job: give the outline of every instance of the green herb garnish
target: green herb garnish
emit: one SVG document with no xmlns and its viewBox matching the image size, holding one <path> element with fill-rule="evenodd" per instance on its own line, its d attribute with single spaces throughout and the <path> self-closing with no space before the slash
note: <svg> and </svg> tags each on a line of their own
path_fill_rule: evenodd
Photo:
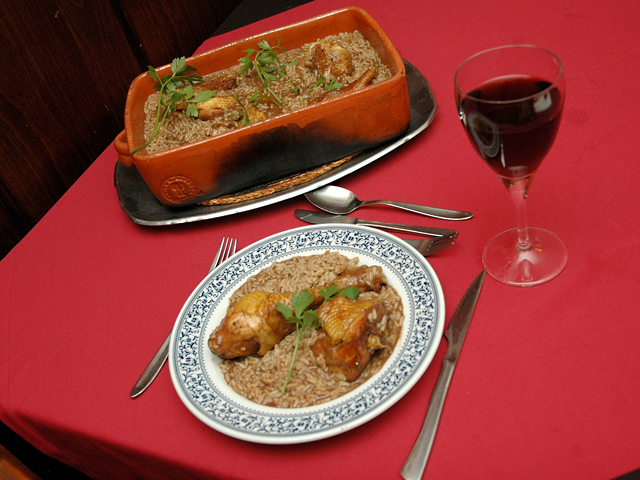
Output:
<svg viewBox="0 0 640 480">
<path fill-rule="evenodd" d="M 231 114 L 227 115 L 227 119 L 237 122 L 240 121 L 245 126 L 250 124 L 250 120 L 247 108 L 242 102 L 239 96 L 240 95 L 236 95 L 235 99 L 242 108 L 238 116 Z"/>
<path fill-rule="evenodd" d="M 259 50 L 251 48 L 244 51 L 248 54 L 239 60 L 241 66 L 239 74 L 243 75 L 255 69 L 257 77 L 262 81 L 261 89 L 255 92 L 249 99 L 249 103 L 255 106 L 262 101 L 266 99 L 272 101 L 281 108 L 284 103 L 271 88 L 272 83 L 276 80 L 283 77 L 287 66 L 293 66 L 297 64 L 297 60 L 287 63 L 280 63 L 278 52 L 282 53 L 286 53 L 286 49 L 280 46 L 281 40 L 278 35 L 278 44 L 272 47 L 265 39 L 257 44 Z M 245 107 L 240 117 L 242 120 L 243 125 L 249 125 L 249 119 Z"/>
<path fill-rule="evenodd" d="M 283 316 L 288 323 L 295 323 L 296 327 L 296 342 L 290 367 L 281 393 L 284 394 L 290 379 L 297 354 L 300 342 L 309 328 L 321 328 L 321 323 L 317 314 L 317 309 L 309 309 L 314 300 L 309 291 L 305 289 L 297 294 L 292 295 L 291 304 L 293 310 L 287 305 L 278 301 L 276 308 Z M 360 291 L 354 286 L 346 287 L 340 291 L 338 286 L 333 285 L 322 290 L 318 293 L 323 297 L 323 304 L 336 295 L 343 295 L 352 300 L 358 299 Z"/>
<path fill-rule="evenodd" d="M 171 67 L 172 73 L 160 78 L 158 73 L 153 66 L 148 66 L 147 75 L 156 81 L 154 88 L 159 92 L 158 107 L 154 128 L 147 142 L 143 145 L 131 151 L 131 155 L 148 146 L 154 139 L 170 112 L 176 110 L 177 105 L 187 103 L 186 114 L 194 117 L 198 117 L 198 110 L 195 104 L 210 100 L 217 92 L 209 90 L 203 90 L 195 94 L 192 85 L 202 83 L 203 79 L 200 75 L 195 74 L 196 68 L 186 64 L 185 56 L 172 60 Z"/>
<path fill-rule="evenodd" d="M 316 79 L 316 84 L 308 86 L 306 90 L 303 93 L 302 89 L 290 81 L 292 85 L 295 92 L 299 94 L 308 93 L 316 88 L 321 87 L 326 91 L 333 90 L 338 90 L 344 87 L 344 84 L 340 83 L 336 78 L 332 78 L 327 84 L 326 78 L 322 75 L 318 75 Z"/>
<path fill-rule="evenodd" d="M 338 82 L 336 78 L 332 78 L 327 84 L 325 76 L 319 75 L 317 80 L 317 84 L 318 86 L 323 85 L 324 90 L 328 91 L 331 90 L 338 90 L 344 87 L 344 84 Z"/>
</svg>

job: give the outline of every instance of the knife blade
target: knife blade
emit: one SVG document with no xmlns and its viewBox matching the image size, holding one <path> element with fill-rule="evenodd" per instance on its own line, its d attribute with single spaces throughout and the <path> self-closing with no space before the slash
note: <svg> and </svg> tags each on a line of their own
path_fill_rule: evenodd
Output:
<svg viewBox="0 0 640 480">
<path fill-rule="evenodd" d="M 421 480 L 434 440 L 444 403 L 456 362 L 459 356 L 484 280 L 486 270 L 482 270 L 473 281 L 457 307 L 444 334 L 449 344 L 440 373 L 431 396 L 422 428 L 416 441 L 401 470 L 401 476 L 406 480 Z"/>
<path fill-rule="evenodd" d="M 146 389 L 155 379 L 166 361 L 168 357 L 169 346 L 171 335 L 168 335 L 161 346 L 156 353 L 130 392 L 130 397 L 135 398 L 142 394 Z"/>
<path fill-rule="evenodd" d="M 303 209 L 296 209 L 294 213 L 300 219 L 309 223 L 318 224 L 333 223 L 350 224 L 354 224 L 392 230 L 394 230 L 439 237 L 457 236 L 458 230 L 445 229 L 420 226 L 375 221 L 340 215 L 336 215 L 320 212 L 316 212 Z"/>
</svg>

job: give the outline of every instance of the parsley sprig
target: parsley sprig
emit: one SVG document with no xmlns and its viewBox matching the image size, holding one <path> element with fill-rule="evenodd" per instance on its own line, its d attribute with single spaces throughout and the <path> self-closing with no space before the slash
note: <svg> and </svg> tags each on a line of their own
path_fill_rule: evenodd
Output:
<svg viewBox="0 0 640 480">
<path fill-rule="evenodd" d="M 306 333 L 310 328 L 321 328 L 321 323 L 317 314 L 317 309 L 308 309 L 314 301 L 313 297 L 307 289 L 293 295 L 291 301 L 291 307 L 279 301 L 276 307 L 288 323 L 295 323 L 296 329 L 296 342 L 289 370 L 283 387 L 281 391 L 284 395 L 292 374 L 293 367 L 295 363 L 300 342 Z M 333 297 L 339 295 L 343 295 L 352 300 L 357 299 L 360 293 L 358 289 L 352 286 L 346 287 L 341 290 L 335 284 L 320 290 L 319 294 L 323 297 L 323 304 Z"/>
<path fill-rule="evenodd" d="M 299 94 L 305 94 L 315 89 L 315 88 L 322 87 L 325 92 L 332 90 L 338 90 L 344 87 L 344 84 L 339 82 L 336 78 L 332 78 L 328 83 L 326 79 L 323 75 L 319 74 L 316 78 L 316 83 L 307 87 L 304 93 L 300 87 L 291 82 L 293 87 L 294 91 Z"/>
<path fill-rule="evenodd" d="M 152 142 L 171 111 L 175 111 L 178 105 L 186 103 L 186 114 L 194 117 L 198 117 L 198 110 L 195 104 L 208 101 L 215 95 L 216 91 L 203 90 L 195 94 L 192 85 L 202 83 L 203 78 L 195 72 L 197 68 L 186 64 L 185 56 L 173 60 L 171 64 L 171 73 L 161 78 L 153 66 L 148 66 L 147 75 L 156 81 L 154 88 L 159 92 L 158 107 L 154 128 L 147 142 L 143 145 L 131 151 L 131 155 L 148 146 Z"/>
<path fill-rule="evenodd" d="M 286 49 L 280 45 L 281 40 L 278 35 L 278 44 L 271 47 L 266 39 L 257 44 L 258 50 L 251 48 L 244 51 L 248 54 L 239 60 L 241 66 L 240 73 L 242 75 L 254 70 L 258 78 L 262 83 L 261 88 L 255 92 L 249 99 L 249 104 L 255 106 L 264 100 L 270 100 L 280 107 L 284 104 L 271 87 L 273 82 L 283 77 L 287 66 L 293 66 L 297 64 L 295 60 L 288 63 L 281 63 L 279 53 L 286 54 Z M 248 125 L 250 122 L 246 107 L 244 107 L 238 120 L 242 120 L 242 125 Z"/>
<path fill-rule="evenodd" d="M 336 78 L 332 78 L 327 84 L 325 77 L 321 75 L 319 75 L 318 80 L 318 85 L 323 85 L 324 90 L 328 91 L 331 90 L 338 90 L 344 87 L 344 84 L 338 82 Z"/>
</svg>

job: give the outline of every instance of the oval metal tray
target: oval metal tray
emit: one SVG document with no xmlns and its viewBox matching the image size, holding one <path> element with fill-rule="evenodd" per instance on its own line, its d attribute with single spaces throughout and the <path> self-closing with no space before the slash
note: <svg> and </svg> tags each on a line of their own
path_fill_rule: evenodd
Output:
<svg viewBox="0 0 640 480">
<path fill-rule="evenodd" d="M 239 213 L 263 207 L 298 196 L 333 182 L 375 161 L 413 138 L 428 127 L 434 118 L 437 108 L 434 97 L 427 80 L 415 66 L 405 60 L 411 112 L 410 124 L 406 132 L 395 140 L 358 154 L 348 161 L 313 180 L 264 197 L 225 205 L 192 205 L 184 207 L 170 207 L 162 205 L 153 195 L 136 169 L 123 166 L 118 160 L 115 168 L 114 177 L 115 185 L 121 207 L 133 222 L 142 225 L 157 226 L 178 224 L 206 220 Z"/>
</svg>

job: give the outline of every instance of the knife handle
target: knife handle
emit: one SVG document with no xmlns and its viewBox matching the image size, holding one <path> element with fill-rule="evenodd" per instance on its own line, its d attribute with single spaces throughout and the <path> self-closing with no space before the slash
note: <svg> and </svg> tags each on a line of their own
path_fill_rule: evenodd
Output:
<svg viewBox="0 0 640 480">
<path fill-rule="evenodd" d="M 368 201 L 363 201 L 360 206 L 367 205 L 382 205 L 393 206 L 408 211 L 421 214 L 435 218 L 449 220 L 464 220 L 472 218 L 473 214 L 470 212 L 453 210 L 410 203 L 400 201 L 386 200 L 372 200 Z"/>
<path fill-rule="evenodd" d="M 406 480 L 420 480 L 424 472 L 430 453 L 438 426 L 445 399 L 454 369 L 456 363 L 445 358 L 430 400 L 424 422 L 418 437 L 401 470 L 401 476 Z"/>
<path fill-rule="evenodd" d="M 458 232 L 457 230 L 445 229 L 429 227 L 409 225 L 400 224 L 367 220 L 358 220 L 356 223 L 360 225 L 386 229 L 394 230 L 412 233 L 430 235 L 428 236 L 442 237 L 457 236 Z"/>
</svg>

